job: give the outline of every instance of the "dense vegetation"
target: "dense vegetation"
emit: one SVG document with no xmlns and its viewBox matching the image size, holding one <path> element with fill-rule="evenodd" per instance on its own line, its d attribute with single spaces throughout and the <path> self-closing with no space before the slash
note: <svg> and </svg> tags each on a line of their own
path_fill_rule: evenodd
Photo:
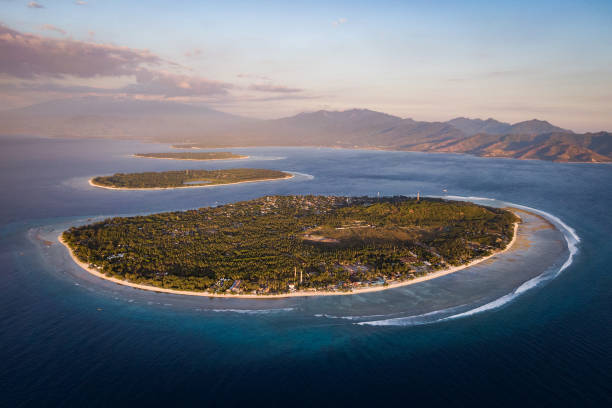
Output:
<svg viewBox="0 0 612 408">
<path fill-rule="evenodd" d="M 133 173 L 117 173 L 111 176 L 104 176 L 96 177 L 92 179 L 93 184 L 107 187 L 126 188 L 157 188 L 180 187 L 187 187 L 200 184 L 211 185 L 227 184 L 232 183 L 263 180 L 285 178 L 290 177 L 290 174 L 281 171 L 265 169 L 240 168 L 238 169 L 212 170 L 190 170 L 155 172 Z"/>
<path fill-rule="evenodd" d="M 449 265 L 459 265 L 505 247 L 513 236 L 513 224 L 518 219 L 510 212 L 463 202 L 399 197 L 379 198 L 360 198 L 313 196 L 268 196 L 253 200 L 209 208 L 122 218 L 112 218 L 93 224 L 69 229 L 62 236 L 78 258 L 108 275 L 135 282 L 167 288 L 225 293 L 281 293 L 301 289 L 348 290 L 352 288 L 410 279 Z"/>
<path fill-rule="evenodd" d="M 211 160 L 234 159 L 239 159 L 246 158 L 249 156 L 235 154 L 230 152 L 173 152 L 169 153 L 138 153 L 134 155 L 135 157 L 150 158 L 165 159 L 188 160 Z"/>
</svg>

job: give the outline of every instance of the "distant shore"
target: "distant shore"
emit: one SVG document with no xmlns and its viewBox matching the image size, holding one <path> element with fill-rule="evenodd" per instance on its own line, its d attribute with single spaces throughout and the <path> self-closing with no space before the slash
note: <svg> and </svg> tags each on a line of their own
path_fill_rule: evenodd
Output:
<svg viewBox="0 0 612 408">
<path fill-rule="evenodd" d="M 390 146 L 359 146 L 355 145 L 351 146 L 341 145 L 293 145 L 272 144 L 268 145 L 233 145 L 211 146 L 201 145 L 203 146 L 193 146 L 188 148 L 171 146 L 171 148 L 178 149 L 192 149 L 197 150 L 220 149 L 240 149 L 259 148 L 263 147 L 270 148 L 305 148 L 350 150 L 373 151 L 400 152 L 425 153 L 432 154 L 449 154 L 484 158 L 495 159 L 524 160 L 566 164 L 597 164 L 612 165 L 612 160 L 602 161 L 585 161 L 555 160 L 548 160 L 536 158 L 520 158 L 509 156 L 482 155 L 466 152 L 439 151 L 433 150 L 419 150 L 401 149 Z M 167 145 L 169 143 L 153 140 L 148 141 L 154 143 Z"/>
<path fill-rule="evenodd" d="M 159 190 L 178 189 L 195 188 L 199 188 L 221 186 L 249 183 L 270 181 L 281 180 L 288 180 L 296 176 L 293 174 L 288 174 L 287 176 L 279 178 L 273 178 L 252 180 L 248 180 L 237 182 L 228 183 L 206 184 L 197 184 L 180 186 L 172 187 L 162 187 L 140 188 L 118 187 L 106 186 L 94 183 L 92 177 L 88 181 L 89 185 L 94 187 L 115 190 Z"/>
<path fill-rule="evenodd" d="M 251 157 L 247 155 L 241 155 L 238 157 L 221 158 L 201 159 L 190 159 L 182 158 L 160 157 L 153 157 L 141 156 L 133 153 L 130 157 L 139 158 L 151 159 L 164 160 L 171 160 L 194 161 L 223 161 L 247 159 Z"/>
<path fill-rule="evenodd" d="M 390 289 L 414 284 L 445 276 L 478 264 L 507 251 L 511 249 L 516 242 L 519 230 L 519 222 L 514 223 L 513 237 L 506 247 L 487 256 L 479 258 L 465 264 L 436 271 L 420 277 L 399 282 L 393 282 L 386 285 L 380 285 L 360 288 L 345 292 L 340 292 L 320 290 L 299 291 L 287 293 L 266 295 L 246 294 L 220 294 L 214 293 L 179 290 L 162 288 L 154 286 L 135 283 L 113 277 L 107 276 L 99 271 L 80 261 L 74 254 L 72 250 L 62 238 L 61 233 L 58 237 L 58 241 L 67 248 L 72 260 L 83 269 L 93 275 L 106 280 L 122 285 L 155 292 L 182 295 L 206 297 L 229 298 L 260 299 L 267 299 L 297 297 L 324 296 L 339 296 L 382 291 Z"/>
</svg>

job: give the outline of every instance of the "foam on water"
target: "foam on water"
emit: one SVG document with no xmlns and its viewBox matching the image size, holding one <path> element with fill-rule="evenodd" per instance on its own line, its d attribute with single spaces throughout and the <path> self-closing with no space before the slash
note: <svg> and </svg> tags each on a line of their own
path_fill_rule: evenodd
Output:
<svg viewBox="0 0 612 408">
<path fill-rule="evenodd" d="M 263 161 L 282 160 L 284 160 L 288 158 L 284 156 L 270 156 L 250 155 L 249 153 L 249 157 L 246 159 L 241 159 L 244 160 Z"/>
<path fill-rule="evenodd" d="M 446 195 L 444 196 L 431 196 L 434 197 L 439 197 L 447 199 L 458 200 L 463 200 L 472 201 L 476 200 L 481 201 L 498 201 L 495 199 L 483 197 L 469 196 L 462 196 Z"/>
<path fill-rule="evenodd" d="M 308 180 L 312 180 L 315 178 L 314 175 L 309 174 L 305 173 L 298 172 L 292 171 L 286 171 L 289 173 L 293 174 L 294 176 L 298 176 L 301 178 Z"/>
<path fill-rule="evenodd" d="M 469 310 L 432 320 L 426 318 L 437 315 L 447 314 L 450 309 L 446 309 L 430 312 L 425 314 L 405 317 L 377 320 L 355 323 L 359 325 L 382 326 L 408 326 L 433 323 L 443 321 L 465 317 L 499 308 L 507 304 L 526 292 L 536 287 L 557 277 L 572 264 L 574 257 L 578 251 L 578 245 L 580 239 L 575 230 L 562 221 L 561 219 L 547 212 L 526 206 L 496 200 L 488 198 L 474 197 L 450 196 L 444 196 L 443 198 L 459 200 L 480 201 L 494 201 L 504 206 L 509 206 L 530 211 L 542 216 L 555 225 L 563 235 L 568 246 L 569 256 L 560 268 L 546 271 L 539 275 L 526 281 L 511 292 L 492 301 L 485 304 Z"/>
<path fill-rule="evenodd" d="M 279 313 L 293 311 L 294 308 L 289 307 L 287 308 L 265 309 L 212 309 L 208 310 L 210 311 L 218 313 L 228 313 L 249 314 L 264 314 Z"/>
<path fill-rule="evenodd" d="M 442 320 L 438 316 L 452 314 L 466 305 L 455 306 L 455 307 L 438 310 L 422 314 L 404 317 L 400 317 L 381 320 L 360 322 L 355 324 L 359 325 L 382 326 L 411 326 L 425 324 Z"/>
<path fill-rule="evenodd" d="M 358 320 L 368 318 L 383 317 L 388 316 L 390 315 L 379 314 L 375 315 L 359 316 L 338 316 L 327 314 L 316 314 L 313 316 L 317 317 L 321 317 L 331 319 L 337 319 L 354 320 Z"/>
</svg>

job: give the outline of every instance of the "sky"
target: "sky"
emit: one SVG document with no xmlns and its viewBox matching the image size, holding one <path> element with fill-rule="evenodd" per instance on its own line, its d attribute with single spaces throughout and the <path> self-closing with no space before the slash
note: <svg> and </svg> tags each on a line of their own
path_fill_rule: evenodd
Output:
<svg viewBox="0 0 612 408">
<path fill-rule="evenodd" d="M 512 123 L 537 118 L 577 131 L 612 130 L 612 0 L 594 1 L 332 1 L 216 1 L 0 0 L 0 109 L 10 109 L 56 99 L 92 95 L 176 101 L 207 106 L 230 113 L 259 118 L 278 118 L 306 111 L 366 108 L 416 120 L 443 121 L 456 117 L 494 118 Z"/>
</svg>

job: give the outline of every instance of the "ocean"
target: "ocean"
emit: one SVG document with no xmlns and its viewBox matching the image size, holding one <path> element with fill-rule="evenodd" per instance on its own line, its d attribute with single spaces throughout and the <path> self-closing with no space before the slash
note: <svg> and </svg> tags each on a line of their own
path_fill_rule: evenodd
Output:
<svg viewBox="0 0 612 408">
<path fill-rule="evenodd" d="M 126 141 L 45 139 L 30 137 L 0 138 L 0 384 L 0 406 L 245 406 L 312 406 L 392 404 L 442 406 L 604 406 L 612 404 L 612 166 L 482 158 L 464 155 L 311 148 L 239 148 L 230 151 L 251 156 L 248 160 L 201 162 L 130 158 L 133 153 L 171 151 L 167 145 Z M 524 206 L 550 220 L 556 229 L 534 228 L 525 239 L 530 243 L 498 260 L 423 283 L 380 292 L 346 296 L 260 300 L 196 298 L 136 290 L 100 280 L 77 268 L 56 240 L 62 229 L 111 216 L 142 214 L 217 205 L 273 194 L 380 195 L 442 196 L 496 206 Z M 232 167 L 261 167 L 293 172 L 294 179 L 197 189 L 142 191 L 103 190 L 87 185 L 89 177 L 123 172 Z"/>
</svg>

